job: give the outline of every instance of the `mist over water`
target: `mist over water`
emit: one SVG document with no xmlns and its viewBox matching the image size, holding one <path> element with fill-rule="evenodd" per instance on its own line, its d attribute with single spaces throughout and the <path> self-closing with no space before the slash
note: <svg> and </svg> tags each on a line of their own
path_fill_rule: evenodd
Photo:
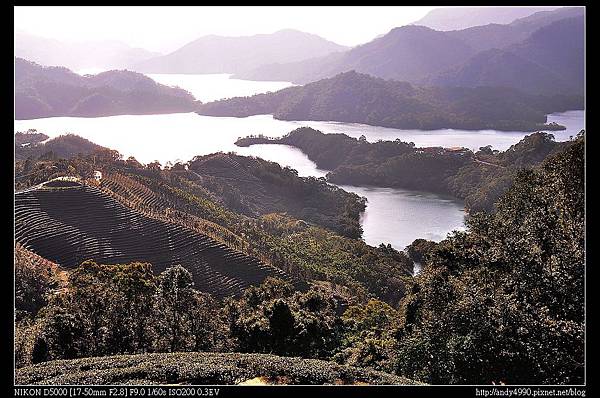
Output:
<svg viewBox="0 0 600 398">
<path fill-rule="evenodd" d="M 299 149 L 283 145 L 258 145 L 247 148 L 237 148 L 234 144 L 238 137 L 259 133 L 272 137 L 281 136 L 298 127 L 309 126 L 327 133 L 345 133 L 356 138 L 364 134 L 369 141 L 400 139 L 421 146 L 464 146 L 476 151 L 480 146 L 491 145 L 494 149 L 505 150 L 529 133 L 519 132 L 441 130 L 432 131 L 404 130 L 335 122 L 287 121 L 276 120 L 270 115 L 260 115 L 243 118 L 199 116 L 195 112 L 157 115 L 127 115 L 92 118 L 62 117 L 28 120 L 15 120 L 15 131 L 23 131 L 32 128 L 53 137 L 68 133 L 77 134 L 98 144 L 117 150 L 126 157 L 133 156 L 144 164 L 158 159 L 163 165 L 168 162 L 187 161 L 198 155 L 204 155 L 220 151 L 256 156 L 295 168 L 301 176 L 324 177 L 327 171 L 321 170 Z M 417 238 L 423 238 L 438 241 L 446 237 L 447 232 L 464 228 L 463 202 L 433 194 L 398 189 L 345 186 L 342 188 L 368 198 L 367 208 L 362 218 L 365 242 L 372 245 L 387 243 L 400 250 Z M 292 84 L 284 82 L 254 82 L 232 79 L 227 75 L 149 75 L 163 84 L 176 85 L 189 91 L 204 102 L 220 98 L 277 90 Z M 552 132 L 558 141 L 567 140 L 584 127 L 584 111 L 572 111 L 548 116 L 548 122 L 554 121 L 568 127 L 565 132 Z"/>
</svg>

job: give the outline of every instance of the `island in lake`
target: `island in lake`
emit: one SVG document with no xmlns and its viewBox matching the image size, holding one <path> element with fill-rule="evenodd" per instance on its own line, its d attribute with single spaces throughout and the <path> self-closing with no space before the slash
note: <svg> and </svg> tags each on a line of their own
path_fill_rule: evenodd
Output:
<svg viewBox="0 0 600 398">
<path fill-rule="evenodd" d="M 493 129 L 507 131 L 561 130 L 565 127 L 555 124 L 547 124 L 547 114 L 583 108 L 583 95 L 554 95 L 550 96 L 527 94 L 512 88 L 494 87 L 417 87 L 405 82 L 383 79 L 351 71 L 301 86 L 291 87 L 272 93 L 259 94 L 249 97 L 238 97 L 198 105 L 198 113 L 202 115 L 243 117 L 262 114 L 273 114 L 274 118 L 284 120 L 308 120 L 359 123 L 392 128 L 431 130 L 446 128 L 469 130 Z"/>
</svg>

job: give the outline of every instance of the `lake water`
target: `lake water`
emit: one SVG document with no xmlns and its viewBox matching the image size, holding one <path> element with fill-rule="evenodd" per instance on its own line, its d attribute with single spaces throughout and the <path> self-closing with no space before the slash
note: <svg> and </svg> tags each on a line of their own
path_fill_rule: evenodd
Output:
<svg viewBox="0 0 600 398">
<path fill-rule="evenodd" d="M 178 86 L 187 90 L 198 100 L 204 102 L 208 102 L 238 96 L 249 96 L 260 93 L 270 92 L 274 92 L 293 85 L 291 82 L 255 81 L 232 79 L 229 74 L 214 74 L 196 75 L 174 74 L 148 74 L 149 77 L 162 84 L 172 86 Z"/>
<path fill-rule="evenodd" d="M 15 132 L 33 128 L 52 137 L 68 133 L 77 134 L 98 144 L 117 150 L 126 157 L 131 156 L 144 163 L 158 160 L 163 165 L 168 162 L 187 161 L 196 156 L 222 151 L 233 151 L 243 155 L 256 156 L 295 168 L 301 176 L 324 176 L 327 171 L 321 170 L 298 149 L 282 145 L 258 145 L 247 148 L 236 147 L 234 143 L 238 137 L 261 133 L 275 138 L 301 126 L 310 126 L 326 133 L 342 132 L 355 137 L 364 134 L 370 142 L 381 139 L 411 141 L 418 146 L 464 146 L 475 150 L 489 144 L 502 151 L 520 140 L 527 133 L 515 132 L 443 130 L 433 131 L 403 130 L 334 122 L 288 121 L 275 120 L 271 115 L 261 115 L 244 118 L 214 117 L 201 116 L 191 112 L 160 115 L 127 115 L 93 118 L 60 117 L 15 121 Z M 387 243 L 398 249 L 402 249 L 416 238 L 424 238 L 439 241 L 450 231 L 463 228 L 464 213 L 463 204 L 459 201 L 433 194 L 396 189 L 343 186 L 347 190 L 368 198 L 367 208 L 362 217 L 365 241 L 372 245 Z M 158 80 L 166 84 L 177 85 L 194 93 L 203 101 L 237 95 L 246 95 L 275 90 L 283 82 L 251 82 L 229 79 L 227 75 L 161 75 Z M 584 126 L 582 110 L 548 116 L 549 120 L 568 126 L 567 131 L 555 133 L 557 140 L 566 140 Z"/>
<path fill-rule="evenodd" d="M 368 198 L 367 208 L 361 218 L 365 241 L 370 244 L 377 245 L 382 242 L 389 243 L 395 248 L 403 249 L 417 238 L 439 241 L 445 238 L 447 233 L 453 230 L 464 230 L 464 214 L 462 201 L 451 198 L 424 192 L 388 188 L 368 187 L 340 186 L 346 190 Z"/>
</svg>

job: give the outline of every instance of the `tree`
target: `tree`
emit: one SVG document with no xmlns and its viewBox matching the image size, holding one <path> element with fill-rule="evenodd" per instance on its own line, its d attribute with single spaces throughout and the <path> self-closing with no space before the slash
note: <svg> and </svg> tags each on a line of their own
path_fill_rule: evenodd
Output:
<svg viewBox="0 0 600 398">
<path fill-rule="evenodd" d="M 267 307 L 265 312 L 269 325 L 269 331 L 273 352 L 283 353 L 288 352 L 290 349 L 289 345 L 294 342 L 291 341 L 294 330 L 295 318 L 287 302 L 281 299 L 277 299 L 272 304 Z"/>
<path fill-rule="evenodd" d="M 31 172 L 33 169 L 35 165 L 35 161 L 30 155 L 25 161 L 24 165 L 23 166 L 23 174 L 27 174 Z"/>
<path fill-rule="evenodd" d="M 38 332 L 35 338 L 33 353 L 36 357 L 52 359 L 107 355 L 111 354 L 143 352 L 150 348 L 152 341 L 151 331 L 154 327 L 152 315 L 152 302 L 155 289 L 153 273 L 149 264 L 140 263 L 109 265 L 100 265 L 91 261 L 87 261 L 72 271 L 69 276 L 68 289 L 54 296 L 47 306 L 41 310 L 35 320 Z"/>
<path fill-rule="evenodd" d="M 136 169 L 140 169 L 143 168 L 142 164 L 134 157 L 133 156 L 129 156 L 125 161 L 128 166 Z"/>
<path fill-rule="evenodd" d="M 159 170 L 161 169 L 161 165 L 159 161 L 157 160 L 156 160 L 152 162 L 147 164 L 146 167 L 149 170 Z"/>
<path fill-rule="evenodd" d="M 223 311 L 221 311 L 220 303 L 213 299 L 209 294 L 195 291 L 189 315 L 190 322 L 189 331 L 193 343 L 190 348 L 194 351 L 226 351 L 230 349 L 232 344 L 229 337 L 229 331 L 225 320 Z"/>
<path fill-rule="evenodd" d="M 430 253 L 434 250 L 436 246 L 435 242 L 420 238 L 415 240 L 406 248 L 406 252 L 411 259 L 412 260 L 417 263 L 424 264 L 426 260 Z"/>
<path fill-rule="evenodd" d="M 484 155 L 491 155 L 493 154 L 492 145 L 486 145 L 488 146 L 483 146 L 479 148 L 479 152 Z"/>
<path fill-rule="evenodd" d="M 18 246 L 15 250 L 15 298 L 16 320 L 19 321 L 26 317 L 34 317 L 40 309 L 48 304 L 48 298 L 52 291 L 58 287 L 59 278 L 55 270 L 51 269 L 49 265 L 46 265 L 31 253 Z"/>
<path fill-rule="evenodd" d="M 190 314 L 192 313 L 195 302 L 195 292 L 193 288 L 193 281 L 191 273 L 186 269 L 180 265 L 175 265 L 165 270 L 159 275 L 156 294 L 155 306 L 156 316 L 160 320 L 162 328 L 158 342 L 158 350 L 172 352 L 186 350 L 192 345 L 189 332 L 190 328 Z"/>
<path fill-rule="evenodd" d="M 114 312 L 121 319 L 112 321 L 116 324 L 122 325 L 122 332 L 126 337 L 127 342 L 124 349 L 129 352 L 147 352 L 151 346 L 154 336 L 154 323 L 152 301 L 157 289 L 156 278 L 153 274 L 151 264 L 135 262 L 121 267 L 113 267 L 112 283 L 121 297 L 119 301 L 113 302 Z"/>
<path fill-rule="evenodd" d="M 439 243 L 430 255 L 428 266 L 415 280 L 415 284 L 402 302 L 402 327 L 399 334 L 397 372 L 406 376 L 432 383 L 484 383 L 501 382 L 519 384 L 576 383 L 583 382 L 584 335 L 584 141 L 581 137 L 570 144 L 562 153 L 549 157 L 539 168 L 521 171 L 512 187 L 499 201 L 495 214 L 479 214 L 468 219 L 468 231 L 459 232 Z"/>
<path fill-rule="evenodd" d="M 372 299 L 364 305 L 357 305 L 349 307 L 344 313 L 342 317 L 344 324 L 344 334 L 340 351 L 334 358 L 338 362 L 354 366 L 371 367 L 386 371 L 393 370 L 393 361 L 395 349 L 395 332 L 398 327 L 398 312 L 382 301 Z"/>
<path fill-rule="evenodd" d="M 67 307 L 58 305 L 51 304 L 43 309 L 38 320 L 39 324 L 33 345 L 31 357 L 32 363 L 36 363 L 56 359 L 70 359 L 82 356 L 91 356 L 93 349 L 88 348 L 89 341 L 84 336 L 85 330 L 83 326 L 84 321 L 79 314 Z"/>
<path fill-rule="evenodd" d="M 260 352 L 307 357 L 330 357 L 338 345 L 341 325 L 335 311 L 337 303 L 325 293 L 313 290 L 304 293 L 295 292 L 292 285 L 280 279 L 267 278 L 261 286 L 247 289 L 240 300 L 230 300 L 225 307 L 230 327 L 231 335 L 235 340 L 237 350 L 244 352 Z"/>
</svg>

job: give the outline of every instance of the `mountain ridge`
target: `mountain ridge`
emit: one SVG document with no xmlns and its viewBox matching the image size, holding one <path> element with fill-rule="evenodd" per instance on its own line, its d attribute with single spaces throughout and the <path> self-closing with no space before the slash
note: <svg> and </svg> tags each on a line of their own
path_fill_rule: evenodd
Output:
<svg viewBox="0 0 600 398">
<path fill-rule="evenodd" d="M 433 9 L 422 18 L 412 24 L 426 26 L 436 30 L 447 31 L 485 25 L 491 23 L 500 23 L 505 24 L 513 22 L 517 19 L 527 17 L 535 13 L 543 11 L 549 11 L 557 7 L 442 7 Z"/>
<path fill-rule="evenodd" d="M 201 37 L 184 45 L 171 53 L 144 61 L 133 66 L 134 70 L 146 73 L 181 73 L 185 74 L 206 73 L 235 73 L 241 70 L 257 67 L 261 64 L 273 62 L 290 62 L 340 51 L 348 48 L 312 34 L 291 29 L 283 29 L 270 34 L 258 34 L 250 36 L 225 36 L 211 35 Z"/>
</svg>

